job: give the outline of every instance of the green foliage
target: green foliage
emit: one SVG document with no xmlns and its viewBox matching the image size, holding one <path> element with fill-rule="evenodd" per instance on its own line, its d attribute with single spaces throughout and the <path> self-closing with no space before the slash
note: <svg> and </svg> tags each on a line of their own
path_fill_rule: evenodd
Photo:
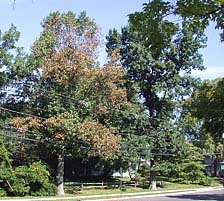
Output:
<svg viewBox="0 0 224 201">
<path fill-rule="evenodd" d="M 147 129 L 149 126 L 149 125 L 146 108 L 141 104 L 137 103 L 136 104 L 136 99 L 134 102 L 135 97 L 132 97 L 132 103 L 131 107 L 126 108 L 118 110 L 114 115 L 113 118 L 113 122 L 114 124 L 117 128 L 119 132 L 120 133 L 124 133 L 122 134 L 126 135 L 128 134 L 131 138 L 131 135 L 136 136 L 140 135 L 142 136 L 147 134 Z"/>
<path fill-rule="evenodd" d="M 140 135 L 140 133 L 137 135 L 124 135 L 120 142 L 121 149 L 119 153 L 119 157 L 116 161 L 114 166 L 116 166 L 114 168 L 118 170 L 121 166 L 123 170 L 124 171 L 128 171 L 129 175 L 131 179 L 136 178 L 143 162 L 143 160 L 147 160 L 151 157 L 149 144 L 147 141 L 147 137 L 144 135 Z"/>
<path fill-rule="evenodd" d="M 25 85 L 31 86 L 32 90 L 24 91 L 29 107 L 24 108 L 24 110 L 42 117 L 43 118 L 26 117 L 28 118 L 15 118 L 11 122 L 16 128 L 35 132 L 40 134 L 36 136 L 36 139 L 46 141 L 43 145 L 46 150 L 52 150 L 49 152 L 60 156 L 60 164 L 64 163 L 64 155 L 83 157 L 100 157 L 106 160 L 116 157 L 119 149 L 119 136 L 115 134 L 116 128 L 112 122 L 113 113 L 123 107 L 128 107 L 126 95 L 126 91 L 123 86 L 123 79 L 125 72 L 119 66 L 118 60 L 119 56 L 117 50 L 109 56 L 106 64 L 101 67 L 96 62 L 96 53 L 99 43 L 99 31 L 95 22 L 87 17 L 86 13 L 84 12 L 77 16 L 70 11 L 66 13 L 52 12 L 44 20 L 42 24 L 43 31 L 41 32 L 40 36 L 34 43 L 32 47 L 32 54 L 29 58 L 34 70 L 24 81 Z M 57 183 L 60 185 L 63 180 L 64 165 L 59 165 L 58 160 L 58 168 Z M 24 93 L 22 98 L 25 98 Z"/>
<path fill-rule="evenodd" d="M 171 181 L 180 183 L 189 184 L 204 184 L 205 179 L 206 177 L 203 171 L 204 169 L 204 164 L 203 166 L 202 162 L 190 161 L 186 161 L 188 162 L 182 162 L 176 165 L 173 177 L 171 180 Z"/>
<path fill-rule="evenodd" d="M 191 113 L 191 115 L 201 122 L 201 132 L 206 136 L 207 134 L 207 139 L 211 136 L 215 142 L 217 140 L 221 142 L 223 130 L 224 130 L 223 122 L 224 106 L 223 108 L 224 94 L 224 78 L 220 78 L 212 81 L 206 80 L 205 80 L 198 89 L 195 90 L 191 98 L 190 97 L 187 103 L 190 109 Z"/>
<path fill-rule="evenodd" d="M 172 159 L 168 160 L 161 161 L 158 163 L 156 165 L 154 169 L 156 170 L 157 174 L 158 175 L 164 177 L 170 177 L 171 173 L 175 168 L 173 161 L 176 160 L 171 158 Z"/>
<path fill-rule="evenodd" d="M 183 17 L 190 19 L 195 27 L 196 28 L 201 27 L 205 29 L 209 24 L 211 20 L 212 21 L 216 24 L 215 28 L 221 30 L 221 34 L 220 35 L 221 41 L 224 41 L 224 14 L 223 10 L 224 8 L 224 4 L 223 0 L 199 0 L 195 1 L 191 0 L 177 0 L 175 5 L 173 5 L 175 8 L 175 14 L 180 15 Z"/>
<path fill-rule="evenodd" d="M 142 178 L 144 178 L 148 180 L 150 175 L 150 171 L 151 171 L 150 165 L 146 164 L 142 164 L 144 165 L 141 165 L 138 171 L 138 172 Z"/>
<path fill-rule="evenodd" d="M 12 75 L 13 68 L 12 67 L 16 62 L 16 58 L 15 60 L 16 55 L 19 56 L 16 53 L 18 49 L 17 50 L 16 43 L 18 41 L 20 34 L 16 29 L 17 28 L 13 25 L 4 33 L 3 34 L 0 30 L 1 35 L 0 33 L 0 89 L 1 89 L 6 86 L 8 86 L 10 82 L 9 79 L 9 78 L 13 78 Z M 3 99 L 5 103 L 8 98 L 8 97 L 5 92 L 1 90 L 0 95 L 0 99 Z M 3 102 L 2 100 L 1 104 Z"/>
<path fill-rule="evenodd" d="M 206 29 L 206 27 L 211 23 L 209 22 L 214 22 L 215 24 L 215 29 L 217 29 L 221 31 L 220 36 L 221 41 L 223 42 L 224 40 L 224 11 L 223 13 L 224 4 L 223 0 L 196 0 L 198 1 L 192 0 L 177 0 L 173 1 L 163 0 L 155 0 L 157 1 L 152 1 L 151 5 L 149 5 L 145 4 L 145 8 L 149 7 L 147 8 L 153 9 L 153 6 L 156 6 L 158 10 L 161 9 L 162 16 L 167 16 L 167 15 L 175 17 L 173 19 L 177 18 L 180 19 L 180 17 L 184 18 L 192 22 L 191 25 L 194 29 Z M 137 21 L 142 18 L 142 15 L 138 14 L 136 15 L 131 14 L 131 17 L 135 19 Z M 155 16 L 156 19 L 159 19 L 159 16 L 156 16 L 156 14 L 152 14 L 151 16 Z M 167 9 L 171 10 L 168 14 L 164 11 Z M 156 30 L 154 33 L 158 33 L 154 35 L 156 36 L 160 32 Z M 137 23 L 134 25 L 136 26 L 139 24 Z M 143 22 L 142 25 L 144 25 Z"/>
<path fill-rule="evenodd" d="M 7 195 L 6 191 L 4 189 L 0 188 L 0 197 L 3 197 Z"/>
<path fill-rule="evenodd" d="M 32 163 L 29 167 L 25 166 L 21 166 L 16 168 L 15 171 L 16 176 L 19 180 L 19 178 L 23 178 L 28 185 L 29 187 L 29 194 L 34 195 L 55 195 L 56 193 L 56 188 L 49 180 L 50 174 L 48 170 L 47 169 L 46 165 L 40 162 L 35 162 L 37 163 Z"/>
<path fill-rule="evenodd" d="M 29 94 L 29 102 L 33 113 L 37 113 L 46 119 L 26 119 L 14 121 L 14 125 L 20 128 L 27 124 L 26 129 L 33 130 L 42 134 L 42 138 L 48 141 L 47 149 L 51 149 L 54 153 L 63 150 L 64 154 L 72 155 L 93 156 L 97 155 L 106 159 L 114 156 L 118 149 L 117 142 L 119 137 L 114 134 L 115 127 L 112 123 L 113 112 L 123 107 L 126 102 L 126 94 L 125 90 L 122 86 L 123 82 L 124 71 L 118 66 L 116 57 L 118 53 L 112 54 L 104 66 L 100 67 L 96 64 L 96 50 L 99 44 L 99 31 L 96 23 L 92 20 L 83 12 L 77 16 L 70 11 L 66 13 L 52 12 L 44 20 L 42 24 L 43 31 L 32 47 L 32 56 L 35 60 L 34 64 L 36 71 L 41 72 L 32 83 L 35 88 L 34 92 Z M 82 144 L 85 149 L 79 149 Z"/>
<path fill-rule="evenodd" d="M 149 153 L 156 153 L 150 155 L 147 159 L 154 158 L 155 162 L 152 166 L 151 171 L 159 171 L 160 167 L 164 160 L 168 160 L 176 153 L 182 151 L 182 145 L 184 141 L 184 131 L 178 121 L 178 113 L 176 109 L 188 95 L 192 93 L 194 87 L 197 86 L 197 80 L 190 76 L 192 69 L 204 70 L 202 56 L 199 50 L 205 46 L 206 39 L 204 33 L 204 29 L 200 27 L 194 29 L 190 20 L 183 18 L 181 23 L 176 23 L 165 17 L 173 13 L 173 7 L 169 1 L 154 0 L 143 5 L 143 10 L 129 15 L 129 23 L 127 27 L 122 28 L 121 33 L 114 29 L 109 31 L 107 38 L 107 50 L 109 54 L 115 49 L 119 49 L 121 56 L 121 62 L 123 67 L 127 72 L 127 77 L 126 84 L 128 92 L 128 98 L 133 102 L 137 100 L 144 104 L 146 113 L 146 121 L 140 121 L 143 123 L 137 128 L 145 128 L 136 133 L 136 139 L 140 134 L 145 134 L 145 144 L 148 144 L 148 149 Z M 134 156 L 139 157 L 137 153 L 140 152 L 135 144 L 136 147 Z M 128 118 L 132 117 L 130 111 Z M 131 153 L 127 147 L 127 152 Z"/>
<path fill-rule="evenodd" d="M 107 50 L 109 53 L 117 47 L 120 51 L 123 68 L 127 70 L 127 83 L 129 95 L 136 92 L 142 100 L 148 111 L 150 124 L 153 129 L 159 128 L 159 119 L 166 120 L 175 107 L 175 104 L 185 96 L 191 94 L 192 88 L 196 83 L 196 80 L 189 76 L 192 69 L 204 69 L 202 62 L 202 58 L 199 49 L 205 46 L 205 38 L 203 33 L 203 29 L 190 29 L 190 21 L 184 20 L 181 26 L 173 22 L 168 21 L 164 16 L 169 14 L 171 10 L 170 6 L 162 1 L 152 1 L 144 5 L 143 10 L 130 15 L 129 26 L 122 29 L 120 34 L 115 30 L 110 30 L 107 39 Z"/>
<path fill-rule="evenodd" d="M 18 41 L 20 36 L 20 32 L 18 32 L 15 26 L 11 24 L 11 26 L 5 33 L 1 33 L 0 38 L 0 79 L 0 88 L 11 85 L 11 87 L 17 85 L 12 81 L 17 81 L 22 78 L 23 78 L 29 74 L 32 69 L 28 61 L 28 55 L 25 53 L 23 48 L 21 47 L 15 46 Z M 10 100 L 12 98 L 9 94 L 8 96 L 4 96 L 4 104 L 6 100 Z M 16 92 L 19 93 L 19 90 Z M 2 92 L 1 93 L 3 96 Z"/>
<path fill-rule="evenodd" d="M 7 195 L 21 196 L 30 195 L 55 195 L 56 193 L 56 186 L 52 183 L 50 182 L 49 177 L 49 172 L 47 169 L 46 165 L 40 162 L 35 162 L 37 163 L 34 163 L 29 166 L 22 166 L 16 167 L 14 171 L 10 172 L 8 168 L 3 168 L 4 172 L 0 177 L 1 183 L 1 187 L 6 193 L 7 191 Z"/>
<path fill-rule="evenodd" d="M 173 165 L 172 170 L 170 174 L 171 178 L 171 181 L 180 183 L 189 184 L 193 184 L 208 185 L 211 181 L 211 179 L 205 175 L 204 171 L 205 169 L 205 165 L 203 161 L 204 158 L 200 148 L 197 147 L 190 143 L 186 143 L 188 148 L 187 149 L 184 155 L 173 162 Z"/>
<path fill-rule="evenodd" d="M 34 187 L 36 188 L 30 191 L 30 195 L 35 196 L 52 196 L 56 195 L 57 191 L 56 185 L 54 183 L 46 182 L 42 185 L 38 184 L 40 185 L 35 184 L 35 186 L 31 186 L 31 188 Z M 32 183 L 31 185 L 33 185 Z"/>
</svg>

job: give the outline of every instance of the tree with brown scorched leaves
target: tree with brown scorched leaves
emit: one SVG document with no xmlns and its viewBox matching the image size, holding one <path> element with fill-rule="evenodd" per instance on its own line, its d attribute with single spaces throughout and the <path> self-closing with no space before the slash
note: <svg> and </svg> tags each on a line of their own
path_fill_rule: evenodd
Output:
<svg viewBox="0 0 224 201">
<path fill-rule="evenodd" d="M 57 155 L 57 170 L 56 179 L 58 187 L 58 194 L 64 194 L 63 184 L 64 166 L 64 156 L 69 154 L 74 156 L 91 157 L 100 157 L 106 160 L 116 157 L 119 147 L 118 143 L 120 138 L 116 133 L 116 128 L 112 126 L 111 119 L 114 112 L 119 109 L 130 107 L 127 101 L 126 95 L 126 91 L 123 86 L 123 78 L 125 71 L 120 67 L 118 62 L 119 52 L 115 51 L 110 55 L 106 64 L 102 66 L 97 65 L 97 56 L 96 52 L 100 42 L 99 37 L 99 30 L 95 22 L 86 16 L 84 11 L 78 16 L 71 12 L 64 13 L 54 12 L 44 19 L 42 26 L 43 30 L 38 38 L 32 46 L 32 59 L 35 70 L 30 78 L 23 79 L 24 86 L 29 86 L 30 91 L 27 95 L 27 105 L 36 116 L 24 118 L 19 117 L 12 120 L 11 123 L 18 128 L 39 133 L 39 139 L 44 141 L 44 147 L 48 149 L 48 155 L 53 153 Z"/>
</svg>

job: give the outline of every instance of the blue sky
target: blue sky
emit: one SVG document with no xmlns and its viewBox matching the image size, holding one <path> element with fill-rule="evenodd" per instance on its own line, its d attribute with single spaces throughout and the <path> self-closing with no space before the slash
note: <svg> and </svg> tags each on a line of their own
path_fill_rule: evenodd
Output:
<svg viewBox="0 0 224 201">
<path fill-rule="evenodd" d="M 44 18 L 51 12 L 58 10 L 64 12 L 70 10 L 78 14 L 83 10 L 87 11 L 87 15 L 91 18 L 95 19 L 96 23 L 101 27 L 103 38 L 107 34 L 109 29 L 114 27 L 120 30 L 121 27 L 126 25 L 128 20 L 127 15 L 136 11 L 140 11 L 142 7 L 142 3 L 147 2 L 147 0 L 16 0 L 17 4 L 13 7 L 12 0 L 0 0 L 0 30 L 4 31 L 8 29 L 12 23 L 14 24 L 21 33 L 19 45 L 24 46 L 28 52 L 30 46 L 39 35 L 41 31 L 41 27 L 40 24 Z M 220 76 L 224 77 L 224 43 L 221 43 L 219 39 L 219 32 L 214 30 L 214 26 L 213 24 L 207 29 L 208 39 L 208 46 L 201 51 L 204 57 L 204 63 L 208 70 L 201 72 L 194 72 L 194 76 L 199 76 L 203 79 L 213 79 Z M 102 50 L 101 59 L 105 55 Z"/>
</svg>

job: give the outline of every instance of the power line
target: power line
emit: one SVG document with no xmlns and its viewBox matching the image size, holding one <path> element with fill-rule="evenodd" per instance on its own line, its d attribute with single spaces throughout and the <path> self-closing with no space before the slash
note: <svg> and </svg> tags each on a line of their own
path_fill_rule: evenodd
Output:
<svg viewBox="0 0 224 201">
<path fill-rule="evenodd" d="M 38 88 L 38 87 L 31 84 L 20 82 L 16 81 L 18 82 L 15 82 L 14 81 L 13 79 L 8 79 L 12 81 L 15 83 L 12 83 L 15 84 L 20 84 L 26 87 L 37 89 L 41 89 L 39 90 L 44 91 L 43 86 L 42 88 Z M 76 100 L 76 99 L 72 97 L 61 93 L 57 93 L 49 90 L 48 92 L 47 90 L 48 93 L 56 95 L 60 97 L 66 98 L 67 99 Z"/>
<path fill-rule="evenodd" d="M 3 133 L 4 138 L 5 136 L 8 137 L 16 139 L 23 141 L 27 141 L 36 142 L 44 143 L 44 141 L 34 139 L 25 137 L 18 136 L 21 135 L 21 132 L 15 131 L 16 130 L 11 130 L 8 128 L 1 127 L 0 130 L 3 131 L 4 135 Z M 8 135 L 7 133 L 16 134 L 20 134 L 16 136 L 17 135 Z M 26 134 L 28 133 L 23 132 Z"/>
<path fill-rule="evenodd" d="M 0 109 L 3 109 L 5 111 L 12 112 L 13 113 L 20 114 L 28 116 L 30 116 L 41 119 L 44 120 L 42 119 L 46 120 L 46 118 L 44 118 L 37 116 L 25 113 L 20 112 L 6 108 L 2 107 L 0 107 Z M 155 138 L 153 139 L 157 138 L 158 139 L 159 138 L 164 139 L 162 135 L 162 137 L 160 136 L 146 136 L 149 138 Z M 24 131 L 23 129 L 22 131 Z M 26 130 L 25 132 L 27 132 Z M 33 132 L 32 134 L 34 134 Z M 164 137 L 166 137 L 165 135 Z"/>
<path fill-rule="evenodd" d="M 54 94 L 58 96 L 73 100 L 77 100 L 69 96 L 62 94 L 50 91 L 48 91 L 49 93 Z M 13 111 L 14 113 L 21 114 L 28 116 L 32 116 L 38 118 L 45 119 L 47 118 L 40 117 L 39 115 L 39 117 L 35 115 L 25 113 L 14 111 Z M 162 121 L 161 120 L 164 122 L 170 121 L 170 119 L 169 120 L 167 119 L 155 117 L 146 117 L 149 119 L 154 119 L 158 121 Z M 32 87 L 36 88 L 36 87 L 30 84 L 23 83 L 21 82 L 17 82 L 17 84 L 22 84 L 27 87 Z M 224 110 L 216 109 L 211 109 L 211 111 L 224 111 Z M 182 110 L 184 112 L 193 112 L 198 110 L 190 110 L 186 111 Z M 6 108 L 4 109 L 9 111 L 9 109 Z M 218 121 L 224 121 L 224 120 L 215 120 Z M 176 118 L 171 118 L 171 119 L 175 119 Z M 1 110 L 3 107 L 0 108 Z M 40 109 L 42 109 L 41 107 Z M 123 135 L 125 135 L 124 133 Z"/>
<path fill-rule="evenodd" d="M 92 150 L 94 149 L 97 150 L 97 149 L 90 146 L 94 146 L 94 143 L 88 142 L 84 142 L 79 140 L 75 140 L 72 142 L 78 142 L 77 146 L 80 142 L 80 147 L 78 148 Z M 43 141 L 30 138 L 21 137 L 17 136 L 13 136 L 5 134 L 3 135 L 5 136 L 17 139 L 24 141 L 28 141 L 37 142 L 45 143 L 47 141 Z M 11 131 L 9 127 L 6 128 L 2 127 L 0 128 L 3 132 L 6 131 L 8 131 L 9 129 L 11 134 L 12 133 L 21 134 L 14 130 L 12 130 Z M 105 145 L 101 146 L 106 148 L 103 149 L 99 149 L 102 150 L 109 150 L 108 147 L 109 146 L 105 144 Z M 90 145 L 89 147 L 81 145 L 84 143 L 86 145 Z M 162 149 L 158 149 L 154 148 L 154 149 L 151 150 L 162 150 Z M 162 154 L 160 153 L 150 153 L 153 154 Z M 124 147 L 122 147 L 124 146 L 120 147 L 121 151 Z M 164 150 L 172 150 L 170 149 L 163 149 Z M 141 148 L 142 150 L 142 147 L 137 147 L 138 148 Z M 26 131 L 23 130 L 25 134 Z M 148 149 L 144 149 L 147 150 L 148 152 Z M 137 148 L 135 146 L 134 148 Z M 34 134 L 33 132 L 32 134 Z M 36 135 L 38 135 L 37 133 Z"/>
<path fill-rule="evenodd" d="M 11 138 L 13 138 L 21 141 L 25 141 L 39 143 L 44 143 L 47 141 L 43 141 L 29 138 L 15 136 L 4 134 L 4 136 Z M 80 145 L 78 148 L 79 149 L 90 151 L 94 151 L 92 150 L 99 151 L 104 151 L 111 150 L 108 147 L 108 145 L 104 145 L 105 148 L 98 149 L 90 146 L 87 147 L 87 146 Z M 153 152 L 149 152 L 149 150 L 148 149 L 144 149 L 148 152 L 149 155 L 154 156 L 177 156 L 177 154 L 173 153 L 169 153 Z M 200 153 L 198 154 L 204 156 L 209 155 L 219 155 L 222 153 L 218 152 L 215 152 L 211 153 Z M 147 153 L 141 151 L 137 151 L 138 154 L 142 154 L 143 155 Z M 162 149 L 166 151 L 172 150 L 173 149 Z M 88 145 L 95 145 L 92 143 L 88 142 Z M 123 153 L 122 149 L 120 149 L 119 153 Z M 18 133 L 15 131 L 11 131 L 11 133 Z M 161 150 L 159 149 L 151 149 L 154 150 Z M 76 142 L 81 142 L 77 140 L 76 140 Z M 191 154 L 189 154 L 193 156 L 195 155 Z M 131 148 L 135 148 L 137 147 L 133 147 Z M 3 128 L 2 130 L 4 131 Z M 179 153 L 178 155 L 180 155 Z"/>
<path fill-rule="evenodd" d="M 38 116 L 26 113 L 20 112 L 6 108 L 0 106 L 0 110 L 1 109 L 5 111 L 14 113 L 19 114 L 26 115 L 24 116 L 29 116 L 43 120 L 45 120 L 47 119 L 39 116 Z M 157 138 L 165 139 L 163 138 L 167 136 L 164 136 L 160 137 L 162 136 L 147 136 L 147 138 L 159 139 Z M 125 135 L 129 135 L 130 134 L 126 134 L 122 133 Z M 25 130 L 20 129 L 23 131 Z M 27 132 L 29 131 L 24 131 Z M 192 141 L 194 140 L 189 140 Z M 199 140 L 202 141 L 204 140 Z M 34 134 L 33 132 L 32 134 Z M 198 139 L 197 141 L 199 141 Z"/>
<path fill-rule="evenodd" d="M 27 116 L 33 117 L 36 118 L 43 120 L 46 120 L 48 118 L 45 118 L 31 114 L 20 112 L 19 112 L 15 110 L 10 109 L 0 106 L 0 109 L 5 111 L 8 112 L 9 112 L 22 115 Z"/>
<path fill-rule="evenodd" d="M 25 133 L 27 135 L 39 136 L 41 135 L 34 132 L 27 130 L 26 130 L 12 126 L 7 126 L 9 127 L 5 126 L 1 126 L 0 124 L 0 129 L 7 132 L 8 131 L 16 132 L 16 133 L 20 134 L 24 134 Z"/>
<path fill-rule="evenodd" d="M 56 95 L 60 97 L 66 98 L 67 99 L 76 100 L 76 99 L 70 96 L 59 93 L 53 92 L 49 90 L 48 92 L 47 90 L 48 93 Z M 29 87 L 38 88 L 30 84 L 19 82 L 17 82 L 17 84 L 21 84 L 26 87 Z M 42 91 L 45 89 L 37 88 L 40 89 Z"/>
<path fill-rule="evenodd" d="M 11 138 L 14 138 L 21 141 L 27 141 L 41 143 L 45 143 L 42 141 L 29 138 L 14 136 L 4 134 L 4 136 Z"/>
</svg>

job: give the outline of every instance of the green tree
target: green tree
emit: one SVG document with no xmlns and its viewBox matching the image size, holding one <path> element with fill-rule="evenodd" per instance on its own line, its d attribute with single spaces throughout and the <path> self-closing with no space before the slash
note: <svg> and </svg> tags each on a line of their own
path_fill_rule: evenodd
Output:
<svg viewBox="0 0 224 201">
<path fill-rule="evenodd" d="M 177 118 L 177 112 L 174 112 L 176 107 L 187 95 L 191 94 L 193 87 L 197 82 L 190 75 L 192 69 L 198 69 L 203 70 L 202 57 L 198 50 L 205 45 L 205 39 L 202 28 L 193 29 L 189 20 L 183 20 L 181 25 L 175 23 L 165 18 L 172 12 L 172 6 L 167 2 L 156 0 L 143 5 L 143 11 L 134 13 L 129 15 L 129 25 L 121 30 L 121 33 L 114 29 L 109 31 L 107 38 L 107 50 L 109 53 L 118 48 L 121 54 L 121 62 L 124 68 L 127 72 L 127 81 L 128 97 L 135 92 L 139 95 L 139 99 L 143 102 L 147 109 L 149 125 L 148 128 L 148 137 L 156 137 L 153 142 L 149 140 L 150 143 L 153 143 L 153 148 L 159 150 L 169 147 L 172 149 L 176 148 L 174 137 L 173 126 L 174 122 Z M 155 172 L 151 171 L 151 182 L 155 183 Z M 157 161 L 159 157 L 154 157 L 154 160 L 151 160 L 151 166 Z M 155 184 L 151 188 L 156 189 Z M 176 132 L 177 135 L 181 133 Z"/>
<path fill-rule="evenodd" d="M 23 64 L 21 60 L 24 55 L 23 50 L 21 47 L 16 47 L 16 42 L 18 42 L 20 34 L 16 29 L 17 28 L 13 25 L 8 30 L 3 33 L 0 30 L 0 84 L 1 94 L 0 92 L 1 104 L 2 104 L 6 102 L 6 94 L 8 98 L 9 96 L 7 93 L 7 89 L 6 89 L 11 83 L 12 85 L 12 80 L 9 79 L 11 79 L 16 80 L 15 76 L 17 68 L 18 65 L 19 67 L 19 64 L 23 66 Z"/>
<path fill-rule="evenodd" d="M 203 81 L 199 88 L 195 90 L 191 97 L 187 102 L 190 107 L 190 111 L 192 116 L 195 117 L 201 121 L 201 130 L 205 132 L 203 133 L 211 134 L 212 138 L 216 141 L 222 142 L 222 136 L 224 129 L 223 122 L 224 107 L 223 109 L 224 93 L 224 78 L 219 78 L 217 79 L 212 81 L 208 80 Z"/>
<path fill-rule="evenodd" d="M 197 88 L 195 88 L 193 93 L 191 97 L 189 97 L 183 105 L 181 117 L 180 118 L 183 123 L 182 124 L 184 128 L 185 134 L 186 139 L 194 145 L 202 150 L 209 156 L 214 158 L 214 174 L 217 175 L 219 167 L 218 164 L 220 157 L 222 157 L 222 137 L 223 127 L 221 122 L 222 120 L 222 98 L 223 94 L 222 89 L 222 77 L 212 81 L 206 80 L 200 83 Z"/>
<path fill-rule="evenodd" d="M 205 165 L 203 161 L 205 152 L 203 152 L 201 148 L 195 146 L 191 143 L 187 142 L 185 142 L 187 147 L 182 157 L 175 160 L 172 165 L 171 177 L 171 181 L 182 183 L 190 184 L 190 183 L 194 184 L 209 185 L 210 179 L 206 178 L 206 176 L 204 173 Z"/>
<path fill-rule="evenodd" d="M 175 14 L 180 15 L 185 18 L 187 18 L 191 20 L 196 27 L 201 27 L 206 28 L 210 23 L 212 21 L 216 24 L 214 28 L 221 30 L 221 34 L 220 35 L 221 41 L 224 41 L 224 1 L 222 0 L 200 0 L 196 1 L 192 0 L 177 0 L 173 6 L 174 6 Z"/>
<path fill-rule="evenodd" d="M 4 132 L 5 127 L 12 117 L 14 117 L 17 115 L 15 113 L 7 112 L 7 109 L 14 109 L 18 111 L 22 111 L 26 104 L 23 103 L 26 102 L 26 97 L 23 97 L 23 85 L 19 82 L 23 82 L 25 77 L 32 71 L 30 63 L 28 56 L 24 51 L 22 47 L 16 46 L 20 36 L 20 32 L 18 32 L 15 26 L 11 24 L 11 27 L 7 31 L 3 32 L 0 31 L 0 92 L 0 103 L 1 109 L 0 107 L 1 112 L 0 117 L 0 128 L 5 136 L 5 130 Z M 20 154 L 17 152 L 20 145 L 21 141 L 15 139 L 15 133 L 9 132 L 8 130 L 7 137 L 4 137 L 3 144 L 4 142 L 5 146 L 13 156 L 13 164 L 16 164 L 15 160 Z M 20 156 L 17 162 L 24 163 Z M 32 145 L 28 145 L 30 149 Z"/>
</svg>

